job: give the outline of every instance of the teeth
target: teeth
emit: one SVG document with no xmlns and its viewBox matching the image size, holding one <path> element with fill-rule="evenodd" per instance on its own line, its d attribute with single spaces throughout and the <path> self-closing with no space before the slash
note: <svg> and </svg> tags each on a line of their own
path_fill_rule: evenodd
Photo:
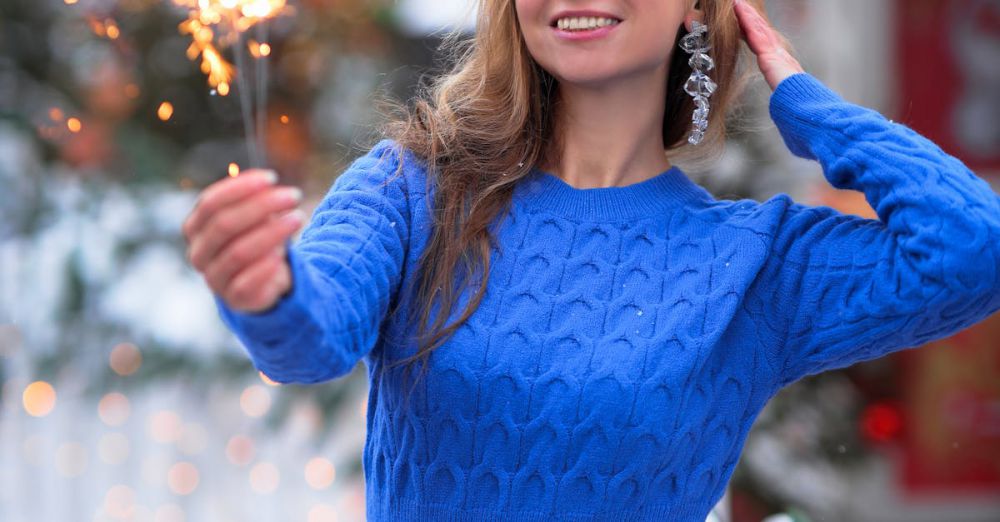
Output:
<svg viewBox="0 0 1000 522">
<path fill-rule="evenodd" d="M 557 20 L 557 28 L 564 30 L 588 30 L 611 25 L 615 25 L 620 22 L 614 19 L 599 17 L 575 17 L 573 18 L 565 18 Z"/>
</svg>

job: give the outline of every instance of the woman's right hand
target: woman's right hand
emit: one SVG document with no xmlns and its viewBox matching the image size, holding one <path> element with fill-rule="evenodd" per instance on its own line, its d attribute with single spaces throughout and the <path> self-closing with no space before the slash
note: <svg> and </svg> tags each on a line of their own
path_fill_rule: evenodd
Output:
<svg viewBox="0 0 1000 522">
<path fill-rule="evenodd" d="M 296 207 L 302 200 L 302 191 L 295 187 L 276 185 L 277 176 L 271 171 L 249 170 L 236 177 L 228 177 L 215 182 L 203 190 L 194 208 L 183 223 L 182 230 L 188 244 L 187 259 L 203 276 L 209 287 L 234 310 L 246 312 L 260 312 L 273 307 L 292 287 L 291 271 L 286 256 L 285 243 L 305 222 L 305 213 Z"/>
<path fill-rule="evenodd" d="M 735 0 L 734 7 L 744 39 L 757 59 L 758 65 L 772 91 L 785 79 L 790 76 L 805 71 L 800 63 L 790 52 L 791 46 L 787 38 L 775 29 L 771 24 L 755 7 L 745 0 Z"/>
</svg>

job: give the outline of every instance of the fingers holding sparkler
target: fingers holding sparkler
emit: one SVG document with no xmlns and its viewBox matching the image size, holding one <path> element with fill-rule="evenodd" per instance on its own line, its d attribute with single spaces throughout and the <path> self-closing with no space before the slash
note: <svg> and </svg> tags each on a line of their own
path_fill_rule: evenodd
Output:
<svg viewBox="0 0 1000 522">
<path fill-rule="evenodd" d="M 204 201 L 194 209 L 190 223 L 185 225 L 185 230 L 190 236 L 190 261 L 197 269 L 205 269 L 226 245 L 239 236 L 250 231 L 275 215 L 297 206 L 302 199 L 302 191 L 295 187 L 260 186 L 259 182 L 238 184 L 236 179 L 229 178 L 217 182 L 207 190 L 213 190 Z"/>
<path fill-rule="evenodd" d="M 237 310 L 258 310 L 264 308 L 289 289 L 290 273 L 285 256 L 285 243 L 305 222 L 305 214 L 297 208 L 302 199 L 302 191 L 293 187 L 275 186 L 275 177 L 264 171 L 250 171 L 238 177 L 228 177 L 214 183 L 204 190 L 198 202 L 182 226 L 183 233 L 189 245 L 188 254 L 189 261 L 204 277 L 209 287 Z"/>
<path fill-rule="evenodd" d="M 231 176 L 210 185 L 201 192 L 193 210 L 182 227 L 185 236 L 190 239 L 192 234 L 201 229 L 209 217 L 219 209 L 258 191 L 270 185 L 275 185 L 278 180 L 277 174 L 272 171 L 256 170 L 258 171 L 245 171 L 242 175 L 235 177 Z"/>
</svg>

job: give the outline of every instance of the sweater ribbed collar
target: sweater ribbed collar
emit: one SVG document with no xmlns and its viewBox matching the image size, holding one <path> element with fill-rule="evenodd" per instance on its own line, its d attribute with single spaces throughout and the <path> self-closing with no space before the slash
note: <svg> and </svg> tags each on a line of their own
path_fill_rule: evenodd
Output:
<svg viewBox="0 0 1000 522">
<path fill-rule="evenodd" d="M 553 174 L 535 167 L 523 178 L 518 181 L 513 194 L 513 200 L 530 209 L 543 209 L 573 219 L 608 221 L 622 221 L 655 216 L 698 201 L 706 202 L 711 200 L 711 194 L 694 182 L 676 165 L 671 168 L 643 181 L 624 186 L 591 188 L 576 188 Z"/>
</svg>

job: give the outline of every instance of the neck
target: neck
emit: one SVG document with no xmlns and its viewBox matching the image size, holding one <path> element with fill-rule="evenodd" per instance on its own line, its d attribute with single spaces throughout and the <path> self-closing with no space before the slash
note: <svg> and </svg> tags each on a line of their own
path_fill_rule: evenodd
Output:
<svg viewBox="0 0 1000 522">
<path fill-rule="evenodd" d="M 671 168 L 662 144 L 662 125 L 665 108 L 666 71 L 665 66 L 640 78 L 635 77 L 594 85 L 585 85 L 560 82 L 556 115 L 559 150 L 554 152 L 551 160 L 542 164 L 542 168 L 576 188 L 589 188 L 623 186 L 643 181 Z"/>
</svg>

